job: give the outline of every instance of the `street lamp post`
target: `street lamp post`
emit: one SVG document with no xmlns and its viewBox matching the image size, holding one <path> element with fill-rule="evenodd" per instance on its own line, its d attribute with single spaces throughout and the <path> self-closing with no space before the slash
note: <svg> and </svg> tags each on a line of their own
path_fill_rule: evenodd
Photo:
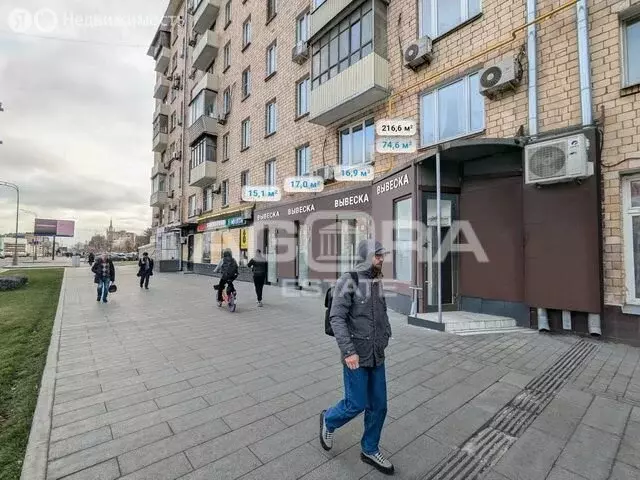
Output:
<svg viewBox="0 0 640 480">
<path fill-rule="evenodd" d="M 18 265 L 18 242 L 19 220 L 19 215 L 20 207 L 19 209 L 20 200 L 19 187 L 15 184 L 7 182 L 0 181 L 0 186 L 4 186 L 15 189 L 17 197 L 16 214 L 16 224 L 15 241 L 14 248 L 13 265 L 16 266 Z"/>
</svg>

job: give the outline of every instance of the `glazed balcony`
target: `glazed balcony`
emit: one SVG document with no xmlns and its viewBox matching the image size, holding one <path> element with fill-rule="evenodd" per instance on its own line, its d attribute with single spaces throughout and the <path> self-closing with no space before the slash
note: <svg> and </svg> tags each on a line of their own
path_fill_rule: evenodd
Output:
<svg viewBox="0 0 640 480">
<path fill-rule="evenodd" d="M 312 38 L 354 1 L 352 0 L 325 0 L 323 3 L 313 9 L 310 15 L 309 30 L 310 39 Z"/>
<path fill-rule="evenodd" d="M 152 194 L 150 198 L 150 206 L 153 207 L 161 207 L 167 204 L 168 200 L 167 193 L 166 191 L 157 191 Z"/>
<path fill-rule="evenodd" d="M 189 146 L 192 146 L 205 135 L 216 136 L 219 134 L 219 125 L 216 117 L 207 115 L 202 115 L 188 128 L 188 140 Z"/>
</svg>

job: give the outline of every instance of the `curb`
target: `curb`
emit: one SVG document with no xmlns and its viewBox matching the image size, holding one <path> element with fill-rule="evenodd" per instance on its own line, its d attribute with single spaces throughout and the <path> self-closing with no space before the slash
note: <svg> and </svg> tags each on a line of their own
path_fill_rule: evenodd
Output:
<svg viewBox="0 0 640 480">
<path fill-rule="evenodd" d="M 49 444 L 51 428 L 57 361 L 59 351 L 61 327 L 66 286 L 66 269 L 64 269 L 58 304 L 52 330 L 51 338 L 45 367 L 42 376 L 36 408 L 34 413 L 20 480 L 46 480 Z"/>
</svg>

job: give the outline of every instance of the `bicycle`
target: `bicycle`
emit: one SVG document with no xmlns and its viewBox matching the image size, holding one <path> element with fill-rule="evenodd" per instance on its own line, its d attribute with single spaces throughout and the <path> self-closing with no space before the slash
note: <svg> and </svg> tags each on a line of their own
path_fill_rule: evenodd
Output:
<svg viewBox="0 0 640 480">
<path fill-rule="evenodd" d="M 228 282 L 226 288 L 224 288 L 222 293 L 223 303 L 226 303 L 229 311 L 233 313 L 236 309 L 237 303 L 237 292 L 233 286 L 232 282 Z M 233 288 L 233 291 L 230 296 L 227 292 L 231 288 Z M 219 285 L 214 285 L 214 290 L 218 290 Z"/>
</svg>

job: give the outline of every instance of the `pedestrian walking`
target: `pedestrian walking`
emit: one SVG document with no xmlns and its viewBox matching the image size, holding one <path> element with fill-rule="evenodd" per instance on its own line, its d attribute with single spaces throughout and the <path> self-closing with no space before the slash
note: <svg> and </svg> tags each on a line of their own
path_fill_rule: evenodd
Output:
<svg viewBox="0 0 640 480">
<path fill-rule="evenodd" d="M 258 249 L 255 256 L 250 260 L 247 266 L 253 270 L 253 278 L 257 301 L 257 305 L 261 308 L 263 305 L 262 301 L 263 295 L 263 288 L 266 280 L 267 270 L 267 259 L 262 255 L 261 250 Z"/>
<path fill-rule="evenodd" d="M 355 266 L 355 272 L 347 272 L 337 281 L 333 294 L 330 312 L 330 323 L 342 357 L 344 386 L 344 399 L 320 414 L 320 443 L 325 450 L 332 449 L 334 432 L 364 411 L 364 432 L 361 442 L 361 460 L 385 474 L 391 474 L 395 471 L 392 463 L 379 451 L 379 442 L 387 411 L 387 395 L 384 353 L 392 333 L 388 317 L 382 282 L 382 267 L 386 251 L 378 241 L 362 240 L 358 246 L 359 263 Z"/>
<path fill-rule="evenodd" d="M 95 256 L 93 252 L 90 252 L 88 256 L 88 264 L 92 266 L 95 260 Z"/>
<path fill-rule="evenodd" d="M 149 256 L 147 252 L 143 252 L 143 257 L 138 261 L 139 270 L 137 275 L 140 279 L 140 288 L 144 288 L 148 290 L 149 288 L 149 282 L 150 276 L 153 276 L 154 261 Z"/>
<path fill-rule="evenodd" d="M 92 268 L 92 272 L 95 274 L 94 281 L 97 285 L 97 301 L 100 302 L 107 303 L 107 299 L 109 291 L 109 287 L 115 282 L 115 268 L 113 263 L 106 252 L 101 257 L 97 259 Z"/>
</svg>

